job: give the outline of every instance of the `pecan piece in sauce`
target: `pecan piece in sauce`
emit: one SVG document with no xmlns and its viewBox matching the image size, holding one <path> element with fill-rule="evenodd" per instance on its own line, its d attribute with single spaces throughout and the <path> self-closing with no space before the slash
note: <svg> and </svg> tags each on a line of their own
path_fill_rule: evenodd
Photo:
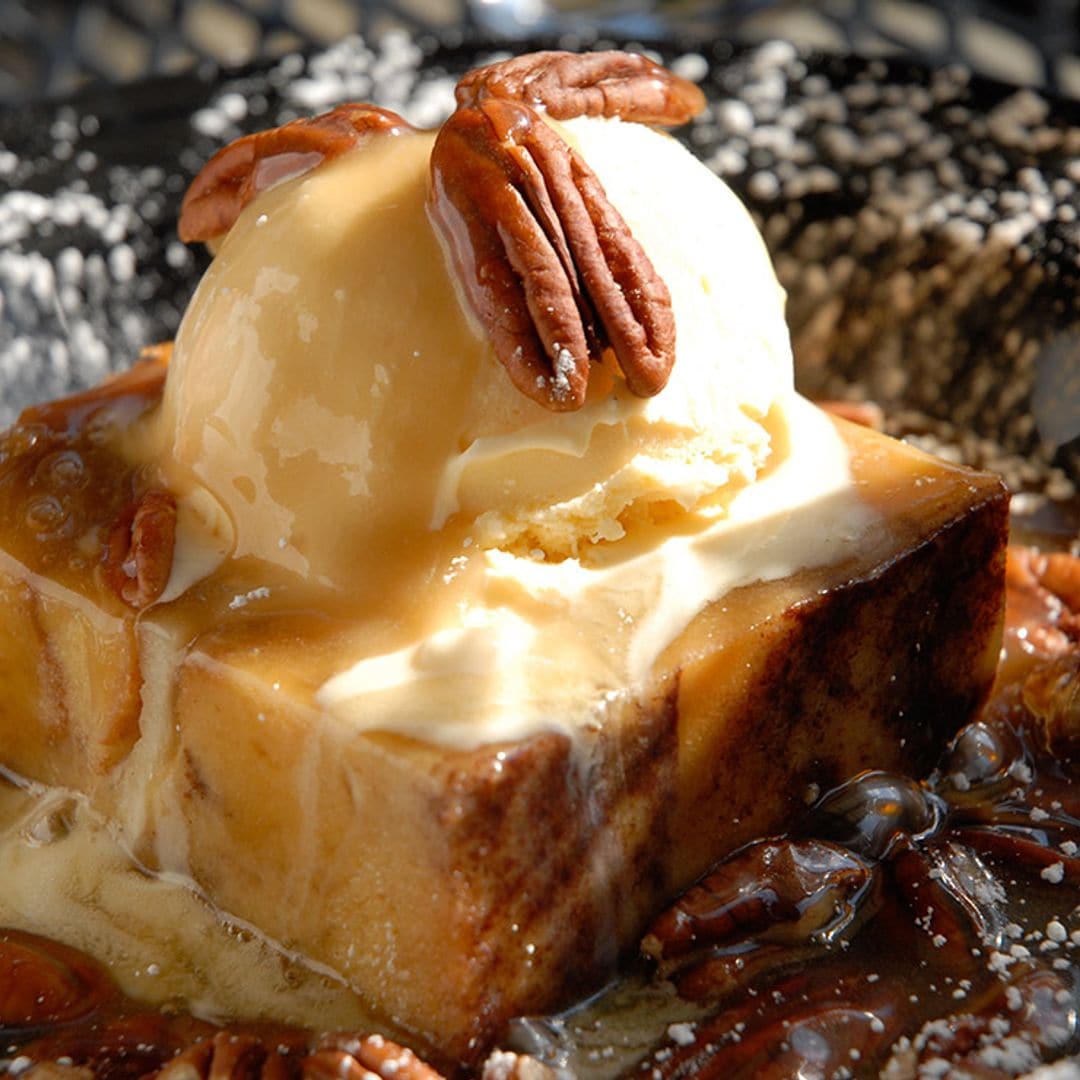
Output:
<svg viewBox="0 0 1080 1080">
<path fill-rule="evenodd" d="M 289 1068 L 283 1055 L 265 1046 L 262 1040 L 250 1035 L 222 1031 L 209 1038 L 199 1041 L 173 1058 L 154 1074 L 155 1080 L 288 1080 L 295 1075 L 295 1070 Z"/>
<path fill-rule="evenodd" d="M 261 192 L 304 173 L 360 145 L 376 134 L 398 134 L 412 130 L 411 125 L 395 113 L 372 105 L 349 103 L 313 118 L 296 120 L 276 128 L 243 137 L 227 145 L 210 159 L 191 183 L 182 202 L 178 228 L 179 237 L 186 242 L 208 241 L 225 234 L 235 222 L 246 205 Z"/>
<path fill-rule="evenodd" d="M 1075 761 L 1080 760 L 1080 646 L 1038 668 L 1024 681 L 1022 692 L 1024 704 L 1038 721 L 1038 728 L 1046 752 L 1058 757 Z"/>
<path fill-rule="evenodd" d="M 303 1077 L 307 1080 L 338 1078 L 369 1080 L 374 1077 L 384 1080 L 442 1080 L 441 1074 L 411 1050 L 378 1034 L 361 1037 L 336 1035 L 325 1036 L 303 1062 Z"/>
<path fill-rule="evenodd" d="M 642 943 L 642 952 L 658 962 L 669 963 L 705 947 L 769 935 L 784 940 L 831 936 L 849 923 L 855 902 L 872 885 L 873 867 L 859 855 L 826 841 L 810 839 L 791 841 L 763 841 L 749 845 L 694 886 L 654 922 Z"/>
<path fill-rule="evenodd" d="M 1008 590 L 1007 597 L 1004 672 L 1011 682 L 1020 666 L 1030 667 L 1031 663 L 1061 655 L 1080 644 L 1080 559 L 1063 552 L 1045 553 L 1032 548 L 1011 545 L 1008 550 L 1006 573 Z"/>
<path fill-rule="evenodd" d="M 1064 552 L 1047 553 L 1014 545 L 1009 548 L 1006 575 L 1008 584 L 1004 645 L 997 683 L 1003 688 L 998 708 L 1007 709 L 1021 702 L 1034 719 L 1046 751 L 1061 758 L 1080 759 L 1080 558 Z"/>
<path fill-rule="evenodd" d="M 109 534 L 103 568 L 106 581 L 116 594 L 133 608 L 141 609 L 156 601 L 163 593 L 171 572 L 175 542 L 176 516 L 176 502 L 171 493 L 154 489 L 146 492 L 121 515 Z"/>
</svg>

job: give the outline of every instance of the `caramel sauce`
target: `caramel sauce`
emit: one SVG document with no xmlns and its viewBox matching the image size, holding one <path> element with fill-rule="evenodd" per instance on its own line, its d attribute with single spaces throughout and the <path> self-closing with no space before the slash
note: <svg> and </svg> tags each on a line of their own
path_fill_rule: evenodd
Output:
<svg viewBox="0 0 1080 1080">
<path fill-rule="evenodd" d="M 153 352 L 127 372 L 88 392 L 25 410 L 16 425 L 0 435 L 0 517 L 5 522 L 4 548 L 33 573 L 49 576 L 61 584 L 83 593 L 89 580 L 95 583 L 98 600 L 111 594 L 95 571 L 106 559 L 110 529 L 129 511 L 145 479 L 139 469 L 123 460 L 112 441 L 115 433 L 133 423 L 159 401 L 164 380 L 169 350 L 163 348 Z"/>
<path fill-rule="evenodd" d="M 1078 952 L 1080 948 L 1080 712 L 1080 648 L 1064 592 L 1073 569 L 1019 548 L 1010 552 L 1009 613 L 1002 670 L 1021 673 L 1000 683 L 980 718 L 959 732 L 938 767 L 922 783 L 884 772 L 866 772 L 821 797 L 796 833 L 749 844 L 722 863 L 657 919 L 643 941 L 642 958 L 601 995 L 561 1016 L 514 1021 L 502 1043 L 581 1077 L 913 1076 L 962 1069 L 982 1078 L 1008 1077 L 1077 1050 L 1080 1042 Z M 317 1076 L 312 1056 L 346 1045 L 347 1039 L 283 1026 L 239 1025 L 224 1029 L 181 1013 L 143 1007 L 120 994 L 102 968 L 77 951 L 18 932 L 0 933 L 0 1044 L 10 1063 L 62 1062 L 104 1078 L 151 1075 L 181 1054 L 199 1076 Z M 1049 622 L 1054 631 L 1037 661 L 1022 644 Z M 227 1044 L 239 1058 L 237 1039 L 247 1055 L 243 1069 L 223 1053 L 213 1073 L 213 1054 Z"/>
</svg>

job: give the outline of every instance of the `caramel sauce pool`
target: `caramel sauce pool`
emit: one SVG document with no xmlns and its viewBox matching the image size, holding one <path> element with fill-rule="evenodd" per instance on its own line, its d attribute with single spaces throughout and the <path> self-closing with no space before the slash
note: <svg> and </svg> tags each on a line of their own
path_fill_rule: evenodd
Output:
<svg viewBox="0 0 1080 1080">
<path fill-rule="evenodd" d="M 559 1016 L 515 1020 L 500 1045 L 531 1056 L 536 1076 L 560 1073 L 589 1078 L 943 1076 L 1012 1077 L 1080 1050 L 1080 653 L 1073 587 L 1080 578 L 1080 561 L 1014 548 L 1010 554 L 1003 678 L 980 719 L 961 730 L 936 770 L 922 782 L 883 772 L 866 772 L 831 792 L 807 794 L 812 805 L 802 829 L 790 836 L 754 842 L 735 853 L 658 917 L 620 979 L 592 999 Z M 225 1030 L 185 1015 L 149 1009 L 124 997 L 95 962 L 71 949 L 27 935 L 0 932 L 0 1067 L 19 1074 L 39 1063 L 60 1063 L 66 1076 L 143 1077 L 183 1063 L 186 1076 L 352 1076 L 360 1067 L 360 1036 L 321 1036 L 295 1028 L 248 1025 Z"/>
<path fill-rule="evenodd" d="M 803 837 L 751 844 L 725 862 L 659 920 L 644 945 L 654 957 L 594 1000 L 560 1017 L 519 1021 L 509 1043 L 581 1077 L 676 1077 L 1015 1076 L 1080 1049 L 1076 1017 L 1080 999 L 1080 800 L 1075 769 L 1040 754 L 1030 720 L 1012 709 L 964 728 L 942 766 L 924 785 L 880 772 L 864 774 L 821 799 L 813 809 Z"/>
</svg>

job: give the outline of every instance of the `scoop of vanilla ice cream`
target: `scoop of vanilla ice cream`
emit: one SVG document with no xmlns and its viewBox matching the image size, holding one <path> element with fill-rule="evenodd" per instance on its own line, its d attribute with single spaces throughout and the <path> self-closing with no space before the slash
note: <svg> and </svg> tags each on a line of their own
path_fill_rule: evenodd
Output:
<svg viewBox="0 0 1080 1080">
<path fill-rule="evenodd" d="M 672 292 L 678 353 L 669 386 L 650 400 L 632 396 L 608 359 L 594 366 L 587 402 L 577 413 L 552 413 L 516 391 L 471 315 L 425 210 L 432 133 L 385 136 L 262 195 L 247 207 L 220 247 L 182 322 L 162 405 L 149 430 L 171 490 L 218 505 L 234 558 L 258 558 L 335 589 L 400 599 L 463 545 L 542 553 L 548 560 L 581 555 L 591 546 L 616 541 L 635 525 L 693 513 L 721 516 L 732 494 L 753 480 L 771 456 L 770 411 L 791 392 L 792 368 L 781 293 L 757 229 L 729 189 L 671 138 L 640 125 L 582 118 L 561 126 L 597 173 Z"/>
<path fill-rule="evenodd" d="M 668 384 L 655 398 L 636 398 L 608 371 L 592 374 L 598 384 L 581 413 L 544 417 L 516 433 L 476 437 L 448 470 L 437 521 L 453 507 L 475 516 L 480 537 L 487 546 L 539 548 L 549 557 L 581 553 L 582 544 L 620 539 L 633 523 L 693 510 L 715 516 L 762 469 L 774 445 L 768 412 L 793 390 L 793 366 L 782 291 L 757 228 L 736 195 L 675 139 L 643 125 L 596 117 L 584 117 L 554 125 L 584 156 L 670 290 L 676 321 L 676 361 Z M 506 474 L 514 477 L 512 499 L 493 497 Z"/>
</svg>

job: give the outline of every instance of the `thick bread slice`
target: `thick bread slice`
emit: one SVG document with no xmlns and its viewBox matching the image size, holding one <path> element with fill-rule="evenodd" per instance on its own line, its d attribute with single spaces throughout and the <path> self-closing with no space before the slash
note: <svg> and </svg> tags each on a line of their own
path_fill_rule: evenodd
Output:
<svg viewBox="0 0 1080 1080">
<path fill-rule="evenodd" d="M 313 698 L 349 633 L 333 614 L 277 611 L 215 626 L 199 623 L 203 589 L 135 616 L 110 596 L 94 571 L 58 573 L 8 524 L 0 532 L 0 671 L 7 682 L 0 712 L 0 765 L 23 776 L 84 791 L 142 867 L 189 876 L 216 907 L 344 978 L 375 1015 L 452 1060 L 469 1059 L 512 1014 L 549 1008 L 600 979 L 657 908 L 727 850 L 791 824 L 808 797 L 867 767 L 920 771 L 966 720 L 990 687 L 999 648 L 1007 498 L 999 481 L 948 465 L 866 430 L 845 426 L 860 492 L 882 513 L 853 560 L 738 589 L 704 608 L 661 656 L 645 692 L 615 702 L 605 723 L 571 737 L 553 730 L 516 743 L 450 751 L 394 734 L 358 731 L 319 710 Z M 0 502 L 16 506 L 39 463 L 30 447 L 20 469 L 0 477 Z"/>
</svg>

